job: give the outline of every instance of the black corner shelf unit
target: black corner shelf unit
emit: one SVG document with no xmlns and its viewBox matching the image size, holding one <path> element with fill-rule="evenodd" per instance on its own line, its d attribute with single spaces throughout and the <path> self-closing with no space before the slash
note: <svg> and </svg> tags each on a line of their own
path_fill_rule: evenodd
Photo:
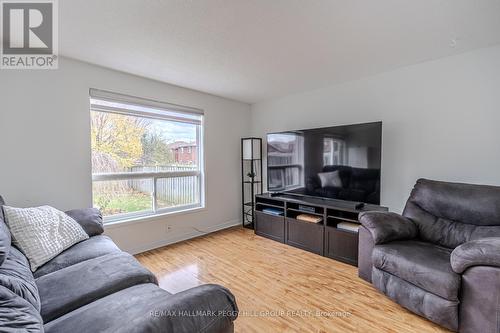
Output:
<svg viewBox="0 0 500 333">
<path fill-rule="evenodd" d="M 262 194 L 263 190 L 262 171 L 262 139 L 254 137 L 241 138 L 241 154 L 242 204 L 242 224 L 244 228 L 254 229 L 255 215 L 255 195 Z"/>
<path fill-rule="evenodd" d="M 358 232 L 337 228 L 338 223 L 347 222 L 359 224 L 359 213 L 366 211 L 388 211 L 386 207 L 376 205 L 366 204 L 360 209 L 355 208 L 355 203 L 346 201 L 284 194 L 273 196 L 266 194 L 255 195 L 255 233 L 261 236 L 346 263 L 357 266 L 358 256 Z M 316 223 L 306 222 L 295 218 L 302 213 L 320 217 L 320 221 Z M 265 213 L 266 208 L 271 208 L 275 214 Z"/>
</svg>

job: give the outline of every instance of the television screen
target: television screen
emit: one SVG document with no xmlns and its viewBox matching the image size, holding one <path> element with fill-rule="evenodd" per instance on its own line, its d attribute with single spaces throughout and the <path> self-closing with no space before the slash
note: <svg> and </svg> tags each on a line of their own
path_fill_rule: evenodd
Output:
<svg viewBox="0 0 500 333">
<path fill-rule="evenodd" d="M 293 194 L 305 195 L 375 204 L 380 204 L 381 139 L 382 133 L 382 122 L 369 123 L 273 133 L 267 134 L 267 166 L 268 192 L 287 192 Z"/>
</svg>

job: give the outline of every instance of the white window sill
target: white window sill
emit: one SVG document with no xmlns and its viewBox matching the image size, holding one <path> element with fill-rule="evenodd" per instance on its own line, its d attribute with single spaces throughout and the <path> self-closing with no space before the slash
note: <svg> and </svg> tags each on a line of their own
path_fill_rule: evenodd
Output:
<svg viewBox="0 0 500 333">
<path fill-rule="evenodd" d="M 104 229 L 113 229 L 123 227 L 129 225 L 157 220 L 167 217 L 188 214 L 195 213 L 206 210 L 206 206 L 199 206 L 201 207 L 190 208 L 169 212 L 162 213 L 126 218 L 118 220 L 112 220 L 107 222 L 104 219 Z"/>
</svg>

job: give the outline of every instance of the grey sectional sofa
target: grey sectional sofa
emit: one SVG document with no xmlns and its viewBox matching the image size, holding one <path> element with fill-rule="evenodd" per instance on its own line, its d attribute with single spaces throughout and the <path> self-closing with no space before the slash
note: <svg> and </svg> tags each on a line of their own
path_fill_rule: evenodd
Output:
<svg viewBox="0 0 500 333">
<path fill-rule="evenodd" d="M 394 213 L 380 212 L 367 212 L 360 216 L 361 226 L 359 236 L 359 276 L 364 279 L 373 283 L 376 288 L 406 308 L 443 326 L 455 331 L 475 333 L 500 333 L 500 187 L 442 182 L 420 179 L 416 184 L 407 202 L 402 216 Z"/>
<path fill-rule="evenodd" d="M 134 257 L 120 250 L 109 237 L 103 235 L 102 219 L 98 209 L 85 209 L 66 212 L 84 227 L 90 238 L 71 247 L 32 273 L 26 258 L 11 242 L 10 234 L 0 212 L 0 332 L 62 332 L 66 333 L 89 332 L 233 332 L 233 322 L 237 316 L 237 307 L 234 296 L 226 288 L 216 285 L 204 285 L 175 294 L 171 294 L 157 286 L 157 280 L 152 273 L 140 265 Z M 0 196 L 0 207 L 3 202 Z"/>
</svg>

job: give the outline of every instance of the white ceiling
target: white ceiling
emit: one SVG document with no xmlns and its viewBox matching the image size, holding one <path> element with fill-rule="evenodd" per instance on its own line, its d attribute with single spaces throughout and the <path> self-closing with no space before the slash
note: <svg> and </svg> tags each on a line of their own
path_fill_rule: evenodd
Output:
<svg viewBox="0 0 500 333">
<path fill-rule="evenodd" d="M 395 68 L 500 43 L 500 0 L 105 0 L 59 0 L 60 34 L 60 54 L 69 57 L 130 73 L 237 100 L 251 103 L 368 76 Z"/>
</svg>

